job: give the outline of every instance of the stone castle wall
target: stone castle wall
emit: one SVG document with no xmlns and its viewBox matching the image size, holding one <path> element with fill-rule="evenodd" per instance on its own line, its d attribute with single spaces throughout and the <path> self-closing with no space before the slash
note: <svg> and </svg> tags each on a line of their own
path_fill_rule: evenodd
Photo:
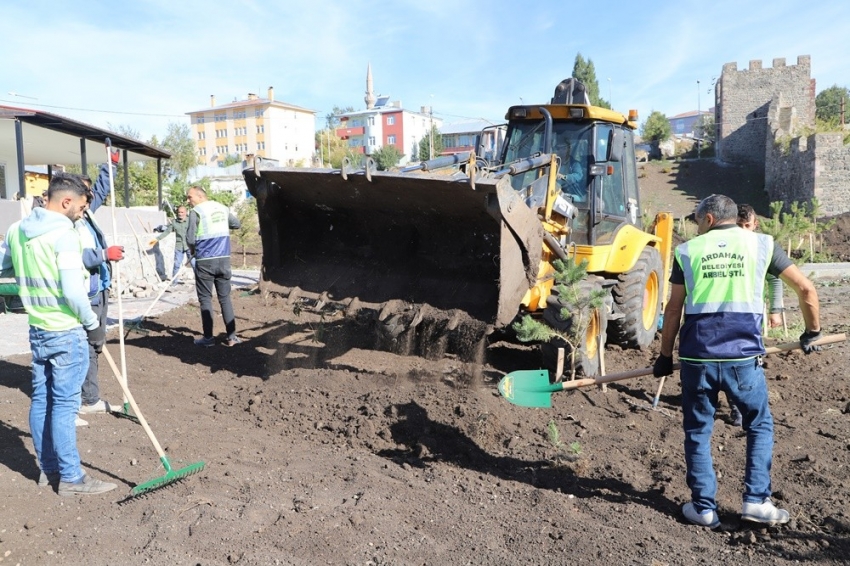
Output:
<svg viewBox="0 0 850 566">
<path fill-rule="evenodd" d="M 798 56 L 796 65 L 786 66 L 784 58 L 775 58 L 771 68 L 763 68 L 761 60 L 750 61 L 748 69 L 738 70 L 735 62 L 724 64 L 720 78 L 715 85 L 715 100 L 718 147 L 718 157 L 724 162 L 764 164 L 767 149 L 768 129 L 768 111 L 771 101 L 781 94 L 786 105 L 796 109 L 798 120 L 803 124 L 814 125 L 815 107 L 815 81 L 810 77 L 811 67 L 810 56 Z"/>
<path fill-rule="evenodd" d="M 800 130 L 807 125 L 801 123 L 796 107 L 788 105 L 784 94 L 773 98 L 768 108 L 767 121 L 765 163 L 765 189 L 771 202 L 779 201 L 789 203 L 797 201 L 806 203 L 817 197 L 823 214 L 834 215 L 850 211 L 850 147 L 844 145 L 842 132 L 799 135 Z"/>
</svg>

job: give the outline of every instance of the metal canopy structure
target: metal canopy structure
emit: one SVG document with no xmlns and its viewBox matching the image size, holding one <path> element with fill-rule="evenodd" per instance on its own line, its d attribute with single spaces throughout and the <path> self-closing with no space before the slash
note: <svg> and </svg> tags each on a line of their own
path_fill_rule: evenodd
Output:
<svg viewBox="0 0 850 566">
<path fill-rule="evenodd" d="M 5 158 L 13 162 L 6 165 L 15 165 L 18 190 L 10 187 L 12 179 L 7 179 L 7 190 L 0 197 L 8 199 L 24 186 L 24 170 L 25 166 L 79 164 L 84 171 L 88 163 L 102 163 L 105 159 L 104 145 L 107 138 L 111 140 L 112 146 L 122 151 L 124 169 L 131 162 L 157 161 L 159 199 L 161 203 L 162 184 L 161 161 L 172 157 L 169 152 L 129 137 L 44 111 L 25 108 L 0 105 L 0 162 Z M 125 174 L 125 206 L 128 205 L 129 195 L 128 176 Z"/>
</svg>

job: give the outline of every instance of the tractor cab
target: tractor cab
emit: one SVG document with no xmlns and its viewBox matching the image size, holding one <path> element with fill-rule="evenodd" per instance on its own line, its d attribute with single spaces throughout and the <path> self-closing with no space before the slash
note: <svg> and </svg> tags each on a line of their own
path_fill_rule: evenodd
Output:
<svg viewBox="0 0 850 566">
<path fill-rule="evenodd" d="M 549 154 L 557 156 L 558 163 L 556 181 L 560 198 L 570 203 L 571 207 L 560 207 L 571 212 L 570 225 L 571 239 L 575 244 L 594 245 L 610 243 L 617 228 L 627 223 L 642 230 L 633 137 L 636 115 L 627 118 L 617 112 L 584 104 L 552 104 L 541 106 L 513 106 L 507 113 L 508 125 L 500 162 L 506 165 Z M 527 194 L 526 201 L 531 207 L 542 204 L 545 193 L 542 168 L 535 168 L 511 177 L 513 189 Z"/>
</svg>

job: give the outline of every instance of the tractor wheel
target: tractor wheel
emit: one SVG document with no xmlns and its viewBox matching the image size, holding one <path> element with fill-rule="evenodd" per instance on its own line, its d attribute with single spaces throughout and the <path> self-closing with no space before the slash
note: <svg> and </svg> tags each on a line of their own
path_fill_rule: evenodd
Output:
<svg viewBox="0 0 850 566">
<path fill-rule="evenodd" d="M 599 343 L 598 338 L 602 336 L 602 345 L 604 349 L 608 320 L 606 307 L 604 303 L 599 309 L 585 309 L 583 319 L 588 321 L 587 326 L 576 356 L 576 373 L 589 377 L 599 376 Z M 544 367 L 555 373 L 557 366 L 558 348 L 564 348 L 564 375 L 569 375 L 571 348 L 569 344 L 560 338 L 556 338 L 541 345 L 541 350 Z M 553 328 L 564 333 L 570 333 L 574 317 L 563 319 L 560 315 L 563 304 L 558 296 L 554 294 L 547 297 L 547 303 L 543 315 L 544 321 Z M 580 283 L 581 292 L 587 292 L 602 289 L 601 282 L 587 280 Z"/>
<path fill-rule="evenodd" d="M 658 326 L 658 322 L 661 312 L 663 281 L 663 270 L 660 252 L 655 248 L 647 246 L 641 253 L 634 267 L 626 273 L 615 275 L 618 282 L 612 289 L 615 318 L 608 327 L 610 341 L 626 348 L 635 348 L 642 349 L 653 342 Z"/>
</svg>

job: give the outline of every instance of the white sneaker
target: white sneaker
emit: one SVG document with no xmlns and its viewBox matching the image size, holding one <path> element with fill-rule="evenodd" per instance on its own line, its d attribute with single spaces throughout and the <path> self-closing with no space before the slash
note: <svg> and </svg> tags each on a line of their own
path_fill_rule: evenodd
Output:
<svg viewBox="0 0 850 566">
<path fill-rule="evenodd" d="M 775 507 L 770 498 L 765 498 L 762 503 L 753 503 L 743 502 L 741 519 L 765 524 L 772 526 L 787 523 L 790 519 L 790 515 L 788 511 Z"/>
<path fill-rule="evenodd" d="M 689 502 L 683 505 L 682 510 L 684 515 L 687 520 L 694 524 L 714 529 L 718 527 L 721 523 L 715 510 L 706 510 L 701 513 L 697 512 L 692 502 Z"/>
<path fill-rule="evenodd" d="M 87 426 L 88 422 L 77 416 L 75 420 L 75 425 L 76 427 Z"/>
<path fill-rule="evenodd" d="M 113 410 L 109 403 L 102 399 L 91 405 L 82 404 L 79 410 L 79 414 L 85 414 L 108 413 L 113 411 Z"/>
</svg>

